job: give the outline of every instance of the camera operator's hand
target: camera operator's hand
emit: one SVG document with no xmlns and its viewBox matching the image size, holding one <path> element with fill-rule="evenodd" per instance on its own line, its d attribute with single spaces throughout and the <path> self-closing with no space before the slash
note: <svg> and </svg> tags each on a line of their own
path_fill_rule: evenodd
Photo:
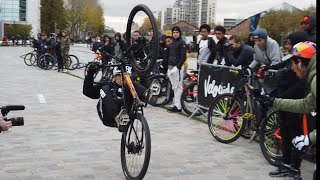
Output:
<svg viewBox="0 0 320 180">
<path fill-rule="evenodd" d="M 6 131 L 10 128 L 12 128 L 12 124 L 11 121 L 7 121 L 3 120 L 6 119 L 4 117 L 0 117 L 0 130 L 2 131 Z"/>
</svg>

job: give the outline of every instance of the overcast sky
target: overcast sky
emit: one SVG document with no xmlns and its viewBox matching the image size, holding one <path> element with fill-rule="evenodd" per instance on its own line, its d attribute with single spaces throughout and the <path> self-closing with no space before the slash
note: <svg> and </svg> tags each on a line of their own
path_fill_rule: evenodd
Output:
<svg viewBox="0 0 320 180">
<path fill-rule="evenodd" d="M 279 5 L 284 2 L 286 2 L 300 9 L 308 8 L 311 5 L 316 5 L 316 0 L 253 0 L 217 0 L 216 7 L 217 5 L 216 14 L 216 21 L 223 23 L 223 18 L 239 18 L 243 19 L 275 6 Z M 100 0 L 101 3 L 104 9 L 105 25 L 109 26 L 122 33 L 125 32 L 128 16 L 131 10 L 135 5 L 140 4 L 145 4 L 153 11 L 163 10 L 167 7 L 171 7 L 175 0 Z"/>
</svg>

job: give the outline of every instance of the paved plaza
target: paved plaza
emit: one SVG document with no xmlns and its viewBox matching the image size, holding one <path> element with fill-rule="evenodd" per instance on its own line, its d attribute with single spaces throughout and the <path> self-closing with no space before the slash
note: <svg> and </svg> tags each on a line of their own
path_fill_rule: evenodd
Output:
<svg viewBox="0 0 320 180">
<path fill-rule="evenodd" d="M 8 131 L 0 133 L 0 180 L 75 180 L 86 179 L 109 180 L 124 180 L 120 160 L 120 143 L 121 135 L 116 128 L 105 127 L 101 122 L 96 111 L 97 100 L 89 99 L 82 94 L 83 79 L 64 73 L 58 73 L 53 70 L 42 70 L 36 67 L 26 66 L 20 56 L 34 50 L 29 47 L 0 47 L 0 83 L 0 106 L 12 104 L 22 104 L 27 108 L 23 111 L 10 112 L 8 117 L 24 116 L 25 126 L 14 127 Z M 164 109 L 148 105 L 145 111 L 145 116 L 149 124 L 151 135 L 151 159 L 145 180 L 240 180 L 245 179 L 249 180 L 278 179 L 269 177 L 268 173 L 275 168 L 264 159 L 258 143 L 251 143 L 242 137 L 230 144 L 223 144 L 216 141 L 210 133 L 207 124 L 193 120 L 179 114 L 170 114 Z M 81 62 L 91 61 L 95 56 L 86 46 L 74 45 L 70 53 L 78 56 Z M 302 177 L 306 180 L 311 180 L 314 169 L 314 163 L 304 160 L 302 164 Z M 68 72 L 83 78 L 83 69 Z M 45 103 L 40 103 L 38 97 L 43 95 Z M 191 59 L 189 65 L 195 66 L 195 60 Z"/>
</svg>

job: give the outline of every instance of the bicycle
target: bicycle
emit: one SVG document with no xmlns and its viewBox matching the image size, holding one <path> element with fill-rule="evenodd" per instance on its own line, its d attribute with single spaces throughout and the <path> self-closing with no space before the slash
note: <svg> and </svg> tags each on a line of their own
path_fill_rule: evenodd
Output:
<svg viewBox="0 0 320 180">
<path fill-rule="evenodd" d="M 282 163 L 282 153 L 281 149 L 282 143 L 282 138 L 280 134 L 280 129 L 279 127 L 281 119 L 280 119 L 278 114 L 278 110 L 274 110 L 270 112 L 269 112 L 267 116 L 261 122 L 259 134 L 259 142 L 262 153 L 265 158 L 271 165 L 278 166 Z M 307 114 L 304 114 L 302 120 L 302 124 L 303 134 L 305 135 L 309 134 L 309 130 L 313 129 L 309 126 L 308 119 L 310 119 L 312 119 L 315 123 L 316 119 L 315 116 L 314 119 L 310 117 L 314 117 L 313 116 L 310 112 L 309 117 L 309 118 L 307 118 Z M 306 152 L 305 157 L 312 158 L 314 158 L 316 153 L 316 147 L 314 146 L 309 148 L 308 148 Z"/>
<path fill-rule="evenodd" d="M 191 73 L 186 73 L 186 76 L 184 77 L 183 84 L 183 91 L 181 95 L 181 104 L 182 108 L 186 114 L 187 113 L 190 116 L 196 110 L 198 101 L 197 92 L 198 94 L 198 71 L 196 70 L 192 71 L 189 72 Z M 201 112 L 198 112 L 193 115 L 198 116 L 202 114 Z M 206 112 L 206 110 L 204 109 L 200 109 L 204 112 Z"/>
<path fill-rule="evenodd" d="M 254 131 L 254 133 L 251 137 L 250 142 L 254 139 L 259 131 L 260 124 L 262 116 L 262 111 L 266 112 L 266 108 L 259 106 L 262 104 L 259 98 L 254 97 L 254 93 L 261 93 L 260 89 L 255 89 L 249 84 L 254 84 L 254 80 L 260 77 L 252 73 L 249 67 L 241 73 L 243 78 L 237 83 L 235 91 L 232 93 L 227 93 L 218 95 L 209 106 L 208 122 L 208 126 L 211 133 L 214 138 L 220 142 L 225 143 L 230 143 L 236 141 L 244 131 L 244 129 Z M 239 74 L 239 71 L 230 69 L 230 73 Z M 270 71 L 271 72 L 277 72 L 275 71 Z M 248 72 L 248 75 L 245 73 Z"/>
<path fill-rule="evenodd" d="M 126 33 L 126 37 L 128 49 L 124 52 L 122 58 L 116 58 L 117 64 L 102 65 L 105 67 L 116 67 L 121 70 L 122 78 L 122 89 L 127 86 L 129 89 L 130 95 L 133 99 L 132 103 L 128 102 L 126 91 L 123 91 L 122 98 L 123 106 L 125 113 L 120 115 L 120 122 L 119 131 L 122 132 L 121 145 L 121 163 L 123 172 L 126 178 L 130 180 L 138 180 L 143 179 L 147 171 L 149 164 L 151 152 L 151 140 L 149 127 L 147 121 L 143 115 L 143 109 L 146 105 L 139 98 L 135 89 L 131 78 L 126 68 L 126 64 L 130 62 L 134 71 L 140 74 L 149 74 L 158 56 L 159 42 L 158 31 L 153 14 L 147 6 L 141 4 L 134 7 L 130 13 L 127 24 Z M 144 13 L 150 21 L 154 34 L 154 40 L 149 42 L 145 45 L 140 46 L 136 51 L 133 50 L 133 46 L 130 40 L 132 31 L 131 30 L 132 26 L 136 20 L 135 18 L 137 13 Z M 146 55 L 142 58 L 138 55 L 142 53 Z M 147 47 L 148 51 L 145 51 Z"/>
<path fill-rule="evenodd" d="M 38 55 L 37 52 L 37 48 L 33 48 L 35 49 L 31 52 L 27 53 L 24 57 L 24 62 L 27 66 L 31 66 L 35 64 L 37 60 Z"/>
</svg>

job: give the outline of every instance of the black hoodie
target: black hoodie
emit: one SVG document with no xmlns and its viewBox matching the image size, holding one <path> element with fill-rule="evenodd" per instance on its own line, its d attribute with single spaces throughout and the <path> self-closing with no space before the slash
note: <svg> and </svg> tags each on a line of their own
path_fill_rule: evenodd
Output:
<svg viewBox="0 0 320 180">
<path fill-rule="evenodd" d="M 315 43 L 316 43 L 316 17 L 312 15 L 308 15 L 304 17 L 309 17 L 310 19 L 310 28 L 305 30 L 308 34 L 310 38 L 310 42 L 311 41 Z"/>
<path fill-rule="evenodd" d="M 173 27 L 172 29 L 172 33 L 174 31 L 178 31 L 180 35 L 179 36 L 177 39 L 173 38 L 173 40 L 169 48 L 169 54 L 168 65 L 177 66 L 178 69 L 182 69 L 181 68 L 184 63 L 186 59 L 186 43 L 182 40 L 181 35 L 181 31 L 179 27 Z"/>
<path fill-rule="evenodd" d="M 114 56 L 115 55 L 115 51 L 113 46 L 112 43 L 111 38 L 108 36 L 104 36 L 102 40 L 102 46 L 103 47 L 99 48 L 99 52 L 100 51 L 103 58 L 102 59 L 103 62 L 108 62 L 113 58 L 110 55 Z M 109 44 L 107 45 L 105 45 L 105 39 L 108 38 L 109 40 Z"/>
<path fill-rule="evenodd" d="M 310 39 L 310 38 L 307 32 L 305 31 L 298 31 L 293 33 L 292 33 L 287 36 L 286 39 L 289 39 L 291 42 L 292 46 L 293 46 L 298 43 L 300 42 L 309 41 Z"/>
<path fill-rule="evenodd" d="M 126 51 L 124 42 L 121 38 L 121 34 L 119 33 L 117 33 L 114 35 L 119 37 L 119 40 L 116 40 L 115 38 L 114 48 L 116 45 L 116 43 L 119 43 L 120 48 L 124 53 L 125 49 Z"/>
</svg>

